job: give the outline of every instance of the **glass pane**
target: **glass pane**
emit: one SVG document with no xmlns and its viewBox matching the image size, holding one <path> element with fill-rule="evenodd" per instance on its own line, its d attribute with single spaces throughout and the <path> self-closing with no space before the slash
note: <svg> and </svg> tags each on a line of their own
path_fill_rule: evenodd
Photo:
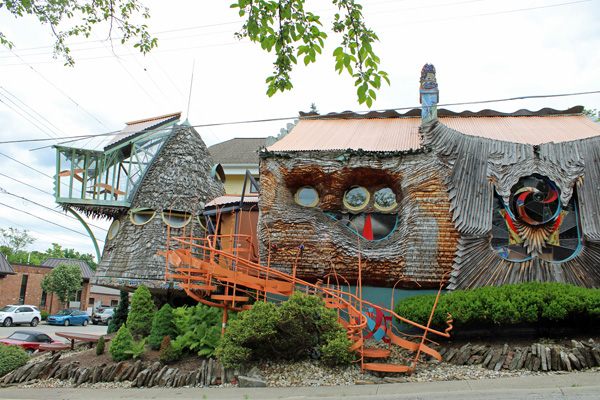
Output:
<svg viewBox="0 0 600 400">
<path fill-rule="evenodd" d="M 344 202 L 347 207 L 351 209 L 359 209 L 364 207 L 367 203 L 369 199 L 369 192 L 364 188 L 359 186 L 355 186 L 346 192 L 344 196 Z"/>
<path fill-rule="evenodd" d="M 389 188 L 384 188 L 379 190 L 374 194 L 375 206 L 380 209 L 387 210 L 393 208 L 397 205 L 395 193 Z"/>
<path fill-rule="evenodd" d="M 163 211 L 162 215 L 164 222 L 173 228 L 181 228 L 185 226 L 191 220 L 191 216 L 185 213 L 178 211 Z"/>
<path fill-rule="evenodd" d="M 132 222 L 136 225 L 143 225 L 151 221 L 155 214 L 155 210 L 142 210 L 144 211 L 131 212 L 131 218 Z"/>
<path fill-rule="evenodd" d="M 109 240 L 115 238 L 119 230 L 120 226 L 120 224 L 119 220 L 115 220 L 111 225 L 108 232 L 108 238 Z"/>
<path fill-rule="evenodd" d="M 317 204 L 318 200 L 318 194 L 314 188 L 306 186 L 306 187 L 300 188 L 296 194 L 296 199 L 299 204 L 307 207 L 311 207 Z"/>
</svg>

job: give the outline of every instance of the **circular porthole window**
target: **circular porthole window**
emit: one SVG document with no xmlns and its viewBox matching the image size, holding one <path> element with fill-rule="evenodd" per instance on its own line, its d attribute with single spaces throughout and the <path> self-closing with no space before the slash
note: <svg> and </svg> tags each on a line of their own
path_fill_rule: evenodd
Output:
<svg viewBox="0 0 600 400">
<path fill-rule="evenodd" d="M 162 218 L 164 222 L 172 228 L 181 228 L 185 226 L 190 222 L 191 218 L 191 214 L 188 214 L 182 211 L 170 210 L 166 210 L 162 212 Z"/>
<path fill-rule="evenodd" d="M 114 220 L 110 227 L 108 231 L 108 239 L 111 240 L 115 238 L 120 228 L 120 221 L 118 220 Z"/>
<path fill-rule="evenodd" d="M 134 225 L 144 225 L 151 221 L 154 218 L 156 211 L 148 208 L 139 208 L 137 209 L 132 209 L 130 213 L 130 217 L 131 221 Z"/>
<path fill-rule="evenodd" d="M 356 211 L 363 209 L 368 203 L 370 199 L 370 194 L 364 187 L 358 186 L 352 186 L 344 195 L 343 202 L 346 207 L 351 210 Z"/>
<path fill-rule="evenodd" d="M 514 215 L 522 221 L 530 225 L 541 225 L 556 219 L 561 211 L 560 194 L 555 184 L 548 179 L 544 177 L 536 175 L 532 175 L 520 179 L 518 183 L 511 189 L 510 204 L 510 208 Z"/>
<path fill-rule="evenodd" d="M 207 219 L 204 215 L 200 215 L 196 217 L 196 219 L 200 227 L 203 231 L 208 231 Z"/>
<path fill-rule="evenodd" d="M 388 211 L 392 209 L 397 206 L 396 196 L 392 189 L 388 188 L 384 188 L 379 190 L 374 193 L 374 204 L 376 208 L 382 211 Z"/>
<path fill-rule="evenodd" d="M 295 201 L 299 204 L 306 207 L 313 207 L 318 204 L 319 198 L 317 191 L 313 188 L 309 186 L 304 186 L 297 190 L 295 197 Z"/>
</svg>

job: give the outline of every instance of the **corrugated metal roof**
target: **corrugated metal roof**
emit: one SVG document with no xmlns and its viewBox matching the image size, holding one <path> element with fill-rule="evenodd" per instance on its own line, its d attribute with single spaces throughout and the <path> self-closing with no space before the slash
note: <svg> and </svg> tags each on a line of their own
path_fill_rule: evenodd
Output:
<svg viewBox="0 0 600 400">
<path fill-rule="evenodd" d="M 235 204 L 239 204 L 240 200 L 241 200 L 241 196 L 237 195 L 226 195 L 218 197 L 207 204 L 206 203 L 206 207 L 222 206 L 227 205 Z M 244 204 L 258 203 L 258 195 L 254 194 L 248 194 L 244 196 Z"/>
<path fill-rule="evenodd" d="M 458 117 L 443 117 L 438 120 L 445 125 L 462 133 L 480 137 L 525 144 L 539 144 L 553 142 L 557 143 L 587 138 L 600 135 L 600 124 L 595 123 L 584 115 L 560 115 L 556 116 L 534 116 L 512 117 L 472 117 L 468 118 Z"/>
<path fill-rule="evenodd" d="M 0 253 L 0 274 L 8 274 L 12 275 L 15 274 L 15 271 L 2 253 Z"/>
<path fill-rule="evenodd" d="M 354 117 L 343 114 L 341 119 L 336 119 L 331 115 L 313 118 L 301 119 L 295 128 L 284 138 L 266 149 L 270 151 L 320 151 L 329 150 L 362 149 L 366 151 L 403 151 L 421 148 L 422 143 L 419 131 L 421 118 L 409 117 L 367 118 L 358 115 Z M 478 115 L 470 112 L 469 116 L 447 117 L 440 117 L 439 121 L 451 128 L 469 135 L 498 140 L 527 144 L 556 143 L 600 136 L 600 124 L 595 123 L 583 115 L 542 115 L 519 116 L 506 114 L 502 116 Z"/>
<path fill-rule="evenodd" d="M 107 148 L 112 146 L 125 140 L 130 139 L 135 135 L 149 129 L 153 129 L 169 122 L 175 122 L 179 120 L 181 116 L 181 112 L 126 123 L 126 127 L 119 131 L 108 135 L 94 136 L 89 138 L 66 141 L 60 143 L 60 146 L 79 149 L 99 151 L 103 151 Z"/>
<path fill-rule="evenodd" d="M 49 258 L 40 264 L 42 266 L 51 267 L 53 268 L 57 266 L 62 263 L 79 266 L 81 268 L 82 278 L 84 279 L 88 279 L 94 276 L 94 272 L 85 261 L 81 260 L 65 258 L 54 258 Z"/>
<path fill-rule="evenodd" d="M 268 148 L 269 151 L 305 151 L 344 150 L 349 148 L 355 150 L 362 149 L 366 151 L 399 151 L 421 148 L 419 129 L 421 118 L 382 118 L 360 119 L 301 119 L 293 130 L 283 138 Z"/>
<path fill-rule="evenodd" d="M 214 163 L 221 163 L 222 165 L 241 164 L 258 164 L 259 158 L 257 151 L 260 148 L 265 146 L 266 138 L 236 138 L 210 146 L 208 149 L 213 159 Z"/>
</svg>

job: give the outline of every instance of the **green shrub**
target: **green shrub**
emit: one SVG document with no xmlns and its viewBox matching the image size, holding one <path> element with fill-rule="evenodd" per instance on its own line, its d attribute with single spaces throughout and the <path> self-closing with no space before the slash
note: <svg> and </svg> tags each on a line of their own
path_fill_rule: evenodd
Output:
<svg viewBox="0 0 600 400">
<path fill-rule="evenodd" d="M 452 315 L 456 327 L 474 326 L 495 329 L 518 324 L 531 324 L 541 333 L 545 333 L 554 326 L 578 324 L 591 326 L 600 320 L 600 296 L 597 289 L 589 289 L 558 283 L 527 282 L 516 285 L 511 284 L 498 287 L 484 287 L 471 290 L 459 290 L 441 296 L 432 321 L 433 326 L 441 327 L 445 324 L 447 312 Z M 426 326 L 436 295 L 424 295 L 406 298 L 397 303 L 394 311 L 400 316 Z"/>
<path fill-rule="evenodd" d="M 101 355 L 104 353 L 105 349 L 105 341 L 104 336 L 100 336 L 96 346 L 96 355 Z"/>
<path fill-rule="evenodd" d="M 132 354 L 128 351 L 132 350 L 136 345 L 136 344 L 130 331 L 125 325 L 122 325 L 114 338 L 110 341 L 109 351 L 111 358 L 117 362 L 132 358 Z"/>
<path fill-rule="evenodd" d="M 158 359 L 162 364 L 169 364 L 175 360 L 176 358 L 174 350 L 169 336 L 166 336 L 163 340 L 160 347 Z"/>
<path fill-rule="evenodd" d="M 144 338 L 137 344 L 134 343 L 131 349 L 129 349 L 125 350 L 125 353 L 131 355 L 133 359 L 135 359 L 147 351 L 146 346 L 145 348 L 146 342 L 146 338 Z"/>
<path fill-rule="evenodd" d="M 192 352 L 202 356 L 210 357 L 214 354 L 215 350 L 221 339 L 221 327 L 223 315 L 221 309 L 201 304 L 191 307 L 179 307 L 173 311 L 173 319 L 178 335 L 172 343 L 176 357 L 180 357 L 185 356 Z M 235 320 L 235 313 L 229 312 L 229 322 Z"/>
<path fill-rule="evenodd" d="M 130 330 L 132 335 L 141 337 L 145 337 L 149 335 L 152 327 L 152 323 L 155 315 L 154 306 L 150 292 L 145 285 L 141 285 L 134 293 L 132 297 L 131 307 L 126 324 Z"/>
<path fill-rule="evenodd" d="M 126 323 L 128 317 L 129 309 L 129 293 L 125 291 L 121 291 L 119 304 L 111 320 L 107 329 L 108 334 L 116 332 L 120 329 L 120 327 Z"/>
<path fill-rule="evenodd" d="M 335 330 L 325 335 L 325 344 L 321 346 L 320 352 L 321 360 L 326 366 L 334 367 L 335 366 L 348 364 L 355 360 L 356 356 L 355 353 L 350 351 L 350 348 L 354 343 L 348 339 L 346 332 L 342 330 Z"/>
<path fill-rule="evenodd" d="M 177 335 L 177 328 L 174 321 L 173 309 L 169 304 L 165 304 L 156 314 L 152 322 L 152 326 L 150 334 L 148 338 L 148 342 L 151 348 L 155 350 L 159 349 L 165 337 L 169 336 L 175 338 Z"/>
<path fill-rule="evenodd" d="M 40 311 L 42 321 L 45 321 L 49 315 L 52 315 L 48 312 L 44 311 Z"/>
<path fill-rule="evenodd" d="M 321 355 L 325 354 L 324 362 L 333 365 L 347 362 L 354 356 L 349 353 L 350 343 L 342 326 L 338 323 L 335 311 L 325 308 L 325 303 L 318 297 L 294 293 L 289 299 L 278 307 L 271 303 L 256 302 L 250 310 L 240 313 L 238 319 L 230 323 L 216 351 L 217 355 L 225 367 L 236 367 L 249 361 L 260 359 L 280 359 L 295 360 L 307 357 L 317 349 L 321 351 Z"/>
<path fill-rule="evenodd" d="M 14 345 L 5 345 L 0 343 L 0 377 L 24 365 L 28 362 L 30 358 L 26 351 L 22 348 L 18 346 Z"/>
</svg>

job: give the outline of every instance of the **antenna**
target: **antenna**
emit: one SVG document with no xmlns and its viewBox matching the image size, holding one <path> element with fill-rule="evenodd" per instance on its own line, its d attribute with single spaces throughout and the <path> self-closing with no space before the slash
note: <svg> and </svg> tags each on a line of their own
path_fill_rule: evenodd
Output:
<svg viewBox="0 0 600 400">
<path fill-rule="evenodd" d="M 190 86 L 190 91 L 188 101 L 188 105 L 186 117 L 186 120 L 189 119 L 189 112 L 191 101 L 192 89 L 193 85 L 193 81 L 195 65 L 195 60 L 194 58 L 192 69 L 191 79 Z"/>
</svg>

